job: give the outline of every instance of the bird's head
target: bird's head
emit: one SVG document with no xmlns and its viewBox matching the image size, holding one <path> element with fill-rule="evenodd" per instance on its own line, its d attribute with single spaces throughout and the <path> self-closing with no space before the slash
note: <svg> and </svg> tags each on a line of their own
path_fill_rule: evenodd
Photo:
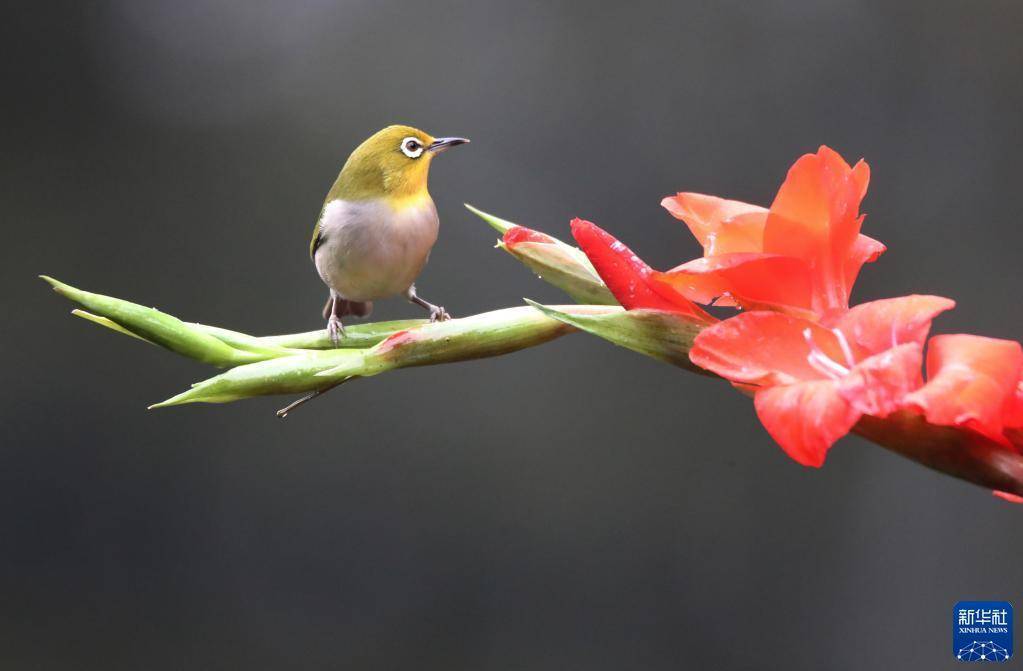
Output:
<svg viewBox="0 0 1023 671">
<path fill-rule="evenodd" d="M 348 200 L 362 200 L 381 197 L 398 198 L 415 197 L 426 192 L 429 167 L 433 157 L 452 146 L 468 143 L 468 139 L 453 137 L 436 138 L 413 127 L 401 125 L 392 125 L 378 131 L 353 151 L 344 166 L 328 198 L 342 198 Z"/>
</svg>

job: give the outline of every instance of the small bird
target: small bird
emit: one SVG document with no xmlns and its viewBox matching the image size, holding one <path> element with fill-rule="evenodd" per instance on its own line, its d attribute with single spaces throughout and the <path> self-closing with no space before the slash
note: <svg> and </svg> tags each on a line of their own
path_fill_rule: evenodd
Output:
<svg viewBox="0 0 1023 671">
<path fill-rule="evenodd" d="M 429 168 L 433 157 L 453 146 L 468 143 L 468 139 L 457 137 L 436 138 L 411 126 L 391 125 L 375 133 L 352 152 L 326 197 L 314 230 L 310 246 L 310 255 L 320 276 L 331 292 L 323 312 L 329 334 L 336 347 L 344 333 L 341 318 L 346 315 L 365 316 L 372 311 L 372 301 L 402 294 L 411 302 L 429 311 L 431 321 L 450 319 L 446 310 L 419 297 L 414 284 L 424 267 L 438 235 L 439 220 L 436 208 L 427 188 Z"/>
</svg>

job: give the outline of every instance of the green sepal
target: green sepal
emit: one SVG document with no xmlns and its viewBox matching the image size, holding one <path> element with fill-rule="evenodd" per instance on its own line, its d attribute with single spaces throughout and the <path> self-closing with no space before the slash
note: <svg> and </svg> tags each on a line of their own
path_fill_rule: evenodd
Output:
<svg viewBox="0 0 1023 671">
<path fill-rule="evenodd" d="M 620 346 L 644 355 L 699 373 L 708 374 L 690 361 L 689 355 L 694 339 L 707 324 L 678 313 L 655 310 L 619 310 L 604 314 L 582 314 L 566 312 L 559 307 L 546 306 L 527 299 L 527 303 L 551 317 Z"/>
<path fill-rule="evenodd" d="M 502 242 L 498 242 L 498 247 L 502 248 L 536 274 L 539 278 L 560 289 L 580 304 L 607 305 L 618 305 L 617 300 L 592 268 L 580 250 L 561 243 L 557 245 L 533 242 L 519 242 L 511 249 Z"/>
</svg>

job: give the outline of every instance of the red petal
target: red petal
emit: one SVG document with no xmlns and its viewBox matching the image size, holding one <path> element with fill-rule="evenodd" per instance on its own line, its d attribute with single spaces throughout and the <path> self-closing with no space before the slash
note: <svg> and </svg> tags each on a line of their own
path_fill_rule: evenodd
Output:
<svg viewBox="0 0 1023 671">
<path fill-rule="evenodd" d="M 906 404 L 923 412 L 929 423 L 970 428 L 1004 444 L 1009 444 L 1003 435 L 1004 417 L 1007 409 L 1012 408 L 1023 362 L 1023 349 L 1017 342 L 964 334 L 936 336 L 930 340 L 927 357 L 928 381 L 925 386 L 907 397 Z"/>
<path fill-rule="evenodd" d="M 954 307 L 956 302 L 946 298 L 927 295 L 911 295 L 874 301 L 855 306 L 831 324 L 844 334 L 859 357 L 868 356 L 887 350 L 904 343 L 916 343 L 922 346 L 926 340 L 933 319 L 939 314 Z"/>
<path fill-rule="evenodd" d="M 683 313 L 708 321 L 714 319 L 694 304 L 680 295 L 672 295 L 671 300 L 655 290 L 647 283 L 653 270 L 620 241 L 590 222 L 575 218 L 571 223 L 572 234 L 616 299 L 627 309 L 656 309 Z"/>
<path fill-rule="evenodd" d="M 859 205 L 866 191 L 869 180 L 869 168 L 862 160 L 853 169 L 833 150 L 822 146 L 817 153 L 804 155 L 791 168 L 771 207 L 764 230 L 764 252 L 799 257 L 814 269 L 817 308 L 821 313 L 847 308 L 850 287 L 848 277 L 856 274 L 846 269 L 852 256 L 861 266 L 862 250 L 855 258 L 852 252 L 857 240 L 862 219 L 858 214 Z"/>
<path fill-rule="evenodd" d="M 846 277 L 846 286 L 850 288 L 854 285 L 863 264 L 875 262 L 887 249 L 883 243 L 867 236 L 861 234 L 856 239 L 845 265 Z"/>
<path fill-rule="evenodd" d="M 1002 491 L 994 490 L 992 494 L 1006 501 L 1017 504 L 1023 504 L 1023 496 L 1018 495 Z"/>
<path fill-rule="evenodd" d="M 728 293 L 729 285 L 727 281 L 720 272 L 720 264 L 706 263 L 718 259 L 699 258 L 667 272 L 654 271 L 651 275 L 651 282 L 656 283 L 675 291 L 693 301 L 702 304 L 711 304 L 716 298 L 721 297 Z"/>
<path fill-rule="evenodd" d="M 828 450 L 835 441 L 847 434 L 859 419 L 860 413 L 850 406 L 839 394 L 832 381 L 814 381 L 785 386 L 772 387 L 758 391 L 755 396 L 755 407 L 760 420 L 770 434 L 789 456 L 802 465 L 818 467 L 823 465 Z"/>
<path fill-rule="evenodd" d="M 823 245 L 829 247 L 832 241 L 851 248 L 859 231 L 848 230 L 858 218 L 859 204 L 865 194 L 869 180 L 869 168 L 862 160 L 852 169 L 837 152 L 823 145 L 817 153 L 804 155 L 792 166 L 771 207 L 765 227 L 764 252 L 785 254 L 808 259 L 815 257 Z"/>
<path fill-rule="evenodd" d="M 524 227 L 520 226 L 513 226 L 506 231 L 503 237 L 503 243 L 511 249 L 514 245 L 523 242 L 532 242 L 553 244 L 557 241 L 547 234 Z"/>
<path fill-rule="evenodd" d="M 734 382 L 760 384 L 790 384 L 798 381 L 820 379 L 825 376 L 810 364 L 811 349 L 804 333 L 809 328 L 815 347 L 838 364 L 844 362 L 844 357 L 837 339 L 832 332 L 813 322 L 779 313 L 758 311 L 743 313 L 704 329 L 696 338 L 689 357 L 697 365 Z"/>
<path fill-rule="evenodd" d="M 852 368 L 851 373 L 837 382 L 837 389 L 842 397 L 861 413 L 883 418 L 901 408 L 906 395 L 919 388 L 923 383 L 921 368 L 923 357 L 922 346 L 914 342 L 896 347 L 867 358 Z"/>
<path fill-rule="evenodd" d="M 1019 382 L 1010 400 L 1008 401 L 1004 418 L 1005 427 L 1018 428 L 1023 427 L 1023 382 Z"/>
<path fill-rule="evenodd" d="M 810 272 L 804 262 L 796 258 L 764 254 L 738 253 L 696 259 L 664 273 L 655 273 L 655 282 L 670 286 L 689 299 L 702 303 L 708 303 L 718 296 L 726 295 L 747 309 L 760 309 L 764 308 L 782 310 L 793 308 L 801 312 L 809 312 L 811 307 Z"/>
<path fill-rule="evenodd" d="M 763 232 L 768 212 L 765 208 L 737 201 L 695 193 L 679 193 L 675 196 L 664 198 L 661 203 L 672 215 L 686 223 L 692 233 L 704 248 L 705 256 L 728 253 L 751 252 L 762 252 Z"/>
</svg>

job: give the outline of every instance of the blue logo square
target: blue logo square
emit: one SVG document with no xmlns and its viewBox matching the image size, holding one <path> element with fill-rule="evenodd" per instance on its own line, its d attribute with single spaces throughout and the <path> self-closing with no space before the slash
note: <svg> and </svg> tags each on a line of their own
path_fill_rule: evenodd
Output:
<svg viewBox="0 0 1023 671">
<path fill-rule="evenodd" d="M 956 604 L 953 610 L 953 653 L 958 660 L 966 662 L 1005 662 L 1013 656 L 1013 610 L 1010 602 L 1000 601 L 963 601 Z"/>
</svg>

